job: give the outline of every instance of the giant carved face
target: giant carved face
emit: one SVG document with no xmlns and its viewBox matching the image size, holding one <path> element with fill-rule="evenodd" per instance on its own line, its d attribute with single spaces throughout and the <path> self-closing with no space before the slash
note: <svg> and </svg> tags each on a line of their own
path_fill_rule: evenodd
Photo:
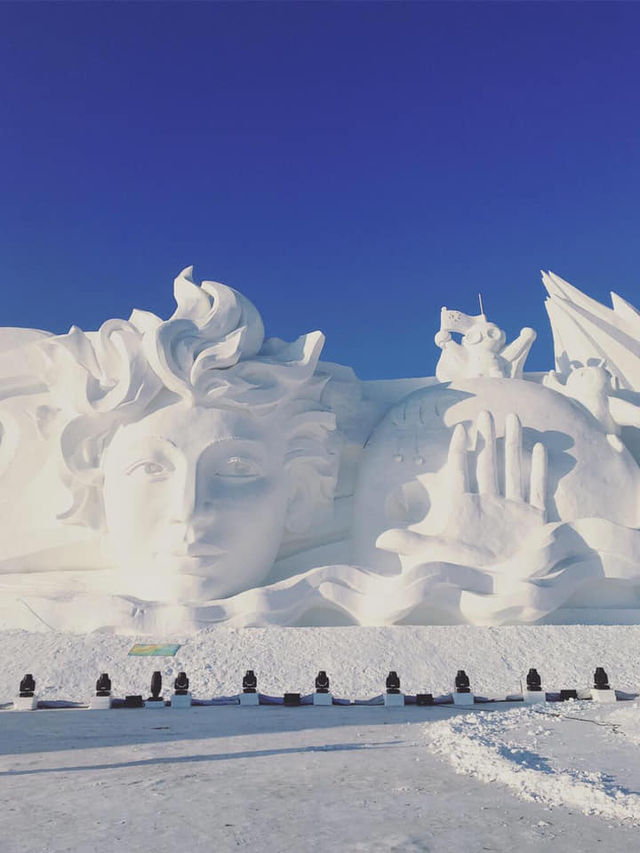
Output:
<svg viewBox="0 0 640 853">
<path fill-rule="evenodd" d="M 104 457 L 104 506 L 110 545 L 121 571 L 124 592 L 146 600 L 199 601 L 224 597 L 260 584 L 269 572 L 281 543 L 290 492 L 287 474 L 284 468 L 285 435 L 278 415 L 256 417 L 243 411 L 196 407 L 185 401 L 163 408 L 133 424 L 119 428 Z"/>
</svg>

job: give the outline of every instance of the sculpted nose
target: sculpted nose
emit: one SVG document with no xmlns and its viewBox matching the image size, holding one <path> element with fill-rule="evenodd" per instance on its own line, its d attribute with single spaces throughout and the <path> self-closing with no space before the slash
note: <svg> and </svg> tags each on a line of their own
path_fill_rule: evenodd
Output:
<svg viewBox="0 0 640 853">
<path fill-rule="evenodd" d="M 214 504 L 211 492 L 211 484 L 205 482 L 194 473 L 189 472 L 185 475 L 182 487 L 177 491 L 174 509 L 174 521 L 181 523 L 187 523 L 203 514 L 210 514 Z"/>
<path fill-rule="evenodd" d="M 182 480 L 181 484 L 176 483 L 176 487 L 173 508 L 173 521 L 179 523 L 187 523 L 194 517 L 196 510 L 196 479 L 195 472 L 190 471 L 186 471 Z"/>
</svg>

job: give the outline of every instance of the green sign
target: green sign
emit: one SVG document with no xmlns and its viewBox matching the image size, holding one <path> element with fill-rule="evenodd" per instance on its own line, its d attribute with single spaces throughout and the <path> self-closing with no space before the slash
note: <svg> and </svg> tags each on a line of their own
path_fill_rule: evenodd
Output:
<svg viewBox="0 0 640 853">
<path fill-rule="evenodd" d="M 137 643 L 132 646 L 128 653 L 129 656 L 174 656 L 180 647 L 180 644 L 139 644 Z"/>
</svg>

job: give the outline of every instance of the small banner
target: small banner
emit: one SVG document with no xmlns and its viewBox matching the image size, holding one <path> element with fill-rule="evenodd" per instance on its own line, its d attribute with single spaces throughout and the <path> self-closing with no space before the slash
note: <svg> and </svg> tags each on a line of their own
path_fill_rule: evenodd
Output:
<svg viewBox="0 0 640 853">
<path fill-rule="evenodd" d="M 180 644 L 134 644 L 128 653 L 128 656 L 174 656 L 180 647 Z"/>
</svg>

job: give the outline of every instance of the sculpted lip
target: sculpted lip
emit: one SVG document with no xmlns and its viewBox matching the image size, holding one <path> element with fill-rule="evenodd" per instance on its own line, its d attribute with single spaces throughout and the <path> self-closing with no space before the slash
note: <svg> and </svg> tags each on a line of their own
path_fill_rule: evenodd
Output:
<svg viewBox="0 0 640 853">
<path fill-rule="evenodd" d="M 170 558 L 173 564 L 172 572 L 208 578 L 211 569 L 221 557 L 228 553 L 211 545 L 193 545 L 183 549 L 167 551 L 163 555 Z"/>
<path fill-rule="evenodd" d="M 195 543 L 185 547 L 172 549 L 167 552 L 170 556 L 181 558 L 189 558 L 193 559 L 219 557 L 227 552 L 215 546 L 208 543 Z"/>
</svg>

